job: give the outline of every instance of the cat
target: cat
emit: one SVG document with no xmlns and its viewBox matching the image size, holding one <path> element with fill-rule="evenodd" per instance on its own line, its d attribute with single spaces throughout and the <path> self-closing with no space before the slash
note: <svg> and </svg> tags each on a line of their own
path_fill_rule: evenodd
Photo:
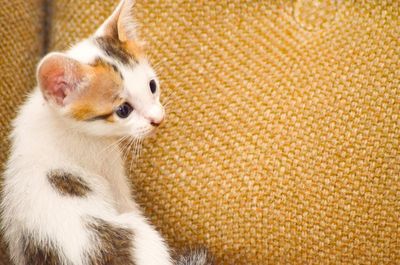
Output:
<svg viewBox="0 0 400 265">
<path fill-rule="evenodd" d="M 14 121 L 11 136 L 11 151 L 4 175 L 1 209 L 4 238 L 8 245 L 13 264 L 21 265 L 209 265 L 214 263 L 212 256 L 204 249 L 197 249 L 175 259 L 171 259 L 171 253 L 165 241 L 144 216 L 141 210 L 132 198 L 129 184 L 124 169 L 124 162 L 116 141 L 127 137 L 141 139 L 152 133 L 163 120 L 165 113 L 160 101 L 160 85 L 156 74 L 146 58 L 145 52 L 137 36 L 131 12 L 133 5 L 132 0 L 123 0 L 92 36 L 76 44 L 64 52 L 51 52 L 39 62 L 36 75 L 38 85 L 30 94 Z"/>
</svg>

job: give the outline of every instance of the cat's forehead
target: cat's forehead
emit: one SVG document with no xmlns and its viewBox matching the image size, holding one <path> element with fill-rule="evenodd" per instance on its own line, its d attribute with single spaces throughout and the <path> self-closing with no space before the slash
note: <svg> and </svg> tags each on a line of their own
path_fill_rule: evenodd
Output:
<svg viewBox="0 0 400 265">
<path fill-rule="evenodd" d="M 149 79 L 157 79 L 154 70 L 150 65 L 142 49 L 134 41 L 128 41 L 123 43 L 108 37 L 95 37 L 83 41 L 77 44 L 67 51 L 68 56 L 84 64 L 91 65 L 95 64 L 99 59 L 113 67 L 115 71 L 120 73 L 123 79 L 131 81 L 126 85 L 135 84 L 139 87 L 141 82 L 149 82 Z"/>
<path fill-rule="evenodd" d="M 121 64 L 127 66 L 131 66 L 137 64 L 144 59 L 144 54 L 143 50 L 136 42 L 132 41 L 121 42 L 117 39 L 110 37 L 104 36 L 100 36 L 102 37 L 97 37 L 93 39 L 94 44 L 100 48 L 103 53 L 112 60 L 117 61 Z"/>
<path fill-rule="evenodd" d="M 147 61 L 144 51 L 137 43 L 133 41 L 121 42 L 113 38 L 105 36 L 100 36 L 98 37 L 93 37 L 80 42 L 75 45 L 68 50 L 67 54 L 72 58 L 86 64 L 90 64 L 94 62 L 97 58 L 101 57 L 105 60 L 118 65 L 123 65 L 129 67 L 133 67 L 136 65 Z"/>
</svg>

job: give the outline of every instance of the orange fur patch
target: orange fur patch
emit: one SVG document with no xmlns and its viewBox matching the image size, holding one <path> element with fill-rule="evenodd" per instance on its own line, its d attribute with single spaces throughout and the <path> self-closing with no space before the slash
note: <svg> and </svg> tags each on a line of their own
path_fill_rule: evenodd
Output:
<svg viewBox="0 0 400 265">
<path fill-rule="evenodd" d="M 97 117 L 101 117 L 110 122 L 114 122 L 113 110 L 124 101 L 122 99 L 119 95 L 122 90 L 122 80 L 120 74 L 114 70 L 114 68 L 109 64 L 99 59 L 87 70 L 87 77 L 89 78 L 89 82 L 85 85 L 71 104 L 71 115 L 78 120 L 89 120 Z"/>
<path fill-rule="evenodd" d="M 122 46 L 128 53 L 132 54 L 132 56 L 139 59 L 145 57 L 145 53 L 143 47 L 138 44 L 138 43 L 134 41 L 129 40 L 125 42 L 124 41 Z"/>
</svg>

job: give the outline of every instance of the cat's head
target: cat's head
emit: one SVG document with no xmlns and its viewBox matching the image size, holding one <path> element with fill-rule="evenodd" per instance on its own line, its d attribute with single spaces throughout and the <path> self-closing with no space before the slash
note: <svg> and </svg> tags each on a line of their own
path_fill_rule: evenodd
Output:
<svg viewBox="0 0 400 265">
<path fill-rule="evenodd" d="M 123 0 L 112 14 L 91 37 L 79 43 L 64 53 L 53 52 L 44 57 L 38 66 L 37 73 L 38 84 L 47 103 L 59 114 L 66 118 L 66 122 L 72 122 L 76 128 L 91 134 L 103 136 L 131 136 L 140 138 L 145 136 L 161 123 L 164 117 L 164 110 L 159 100 L 160 94 L 159 82 L 153 69 L 148 62 L 136 35 L 134 23 L 131 13 L 133 5 L 132 0 Z"/>
</svg>

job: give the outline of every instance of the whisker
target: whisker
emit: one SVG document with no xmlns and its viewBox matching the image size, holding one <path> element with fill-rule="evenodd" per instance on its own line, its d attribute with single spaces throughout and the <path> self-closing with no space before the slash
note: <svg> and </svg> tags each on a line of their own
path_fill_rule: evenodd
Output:
<svg viewBox="0 0 400 265">
<path fill-rule="evenodd" d="M 168 103 L 163 104 L 163 107 L 166 108 L 171 104 L 171 101 L 166 102 Z"/>
<path fill-rule="evenodd" d="M 129 147 L 131 144 L 132 140 L 133 139 L 129 138 L 129 142 L 128 143 L 123 145 L 122 148 L 123 149 L 122 152 L 122 159 L 125 163 L 126 159 L 126 158 L 129 152 Z"/>
<path fill-rule="evenodd" d="M 134 148 L 133 156 L 130 162 L 129 168 L 129 172 L 131 172 L 131 168 L 134 160 L 138 159 L 137 158 L 135 152 L 137 151 L 135 151 L 138 139 L 135 139 L 135 143 L 133 148 Z"/>
<path fill-rule="evenodd" d="M 106 151 L 110 149 L 110 148 L 114 148 L 116 147 L 123 141 L 130 136 L 124 136 L 117 139 L 117 140 L 112 142 L 112 143 L 102 150 L 101 150 L 99 154 L 101 154 Z"/>
<path fill-rule="evenodd" d="M 154 64 L 152 64 L 153 69 L 157 70 L 157 68 L 158 70 L 160 66 L 166 62 L 166 60 L 159 60 Z"/>
<path fill-rule="evenodd" d="M 164 101 L 168 102 L 174 95 L 175 97 L 176 91 L 177 90 L 171 90 L 167 95 L 163 97 L 163 101 Z"/>
<path fill-rule="evenodd" d="M 127 148 L 126 156 L 124 160 L 126 160 L 131 152 L 130 151 L 136 140 L 136 138 L 131 138 L 131 140 L 129 146 Z"/>
<path fill-rule="evenodd" d="M 113 164 L 117 161 L 116 160 L 120 158 L 122 161 L 122 157 L 121 155 L 124 150 L 124 146 L 120 146 L 120 143 L 124 140 L 121 140 L 117 145 L 119 149 L 118 155 L 115 156 L 111 163 Z"/>
<path fill-rule="evenodd" d="M 171 89 L 167 95 L 166 96 L 167 98 L 175 94 L 177 91 L 176 89 Z"/>
</svg>

